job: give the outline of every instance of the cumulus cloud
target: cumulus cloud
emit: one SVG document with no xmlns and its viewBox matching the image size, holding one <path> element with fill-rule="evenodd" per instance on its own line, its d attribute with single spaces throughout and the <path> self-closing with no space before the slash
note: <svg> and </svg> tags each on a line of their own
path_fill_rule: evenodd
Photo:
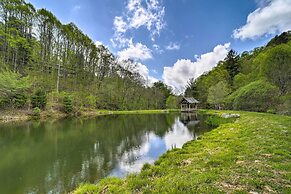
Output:
<svg viewBox="0 0 291 194">
<path fill-rule="evenodd" d="M 141 42 L 133 43 L 132 32 L 137 29 L 145 29 L 149 33 L 149 37 L 154 41 L 156 37 L 160 35 L 160 31 L 164 28 L 165 24 L 164 20 L 165 10 L 159 0 L 128 0 L 126 4 L 125 9 L 121 15 L 114 18 L 113 24 L 114 36 L 110 39 L 113 47 L 117 47 L 121 50 L 117 52 L 118 60 L 124 60 L 131 59 L 138 62 L 149 59 L 153 58 L 152 52 L 162 53 L 163 51 L 158 45 L 154 44 L 152 48 L 153 51 Z M 158 80 L 153 77 L 149 76 L 149 71 L 146 66 L 140 63 L 137 63 L 139 67 L 138 69 L 140 74 L 143 76 L 148 84 L 149 85 Z"/>
<path fill-rule="evenodd" d="M 194 62 L 188 59 L 179 59 L 173 66 L 169 67 L 164 67 L 164 71 L 162 76 L 165 83 L 173 88 L 173 92 L 177 94 L 184 92 L 186 86 L 189 80 L 193 78 L 195 79 L 201 75 L 205 72 L 210 70 L 214 67 L 215 67 L 217 63 L 225 58 L 228 52 L 228 48 L 230 47 L 230 43 L 227 43 L 223 45 L 218 45 L 214 48 L 212 52 L 207 53 L 200 56 L 196 56 L 196 61 Z"/>
<path fill-rule="evenodd" d="M 156 82 L 159 80 L 154 77 L 149 75 L 149 70 L 146 65 L 143 64 L 139 62 L 136 62 L 128 60 L 122 60 L 119 58 L 118 62 L 123 68 L 133 73 L 138 73 L 141 77 L 143 80 L 145 85 L 147 86 L 151 86 Z"/>
<path fill-rule="evenodd" d="M 122 16 L 115 16 L 113 24 L 113 28 L 115 32 L 113 38 L 112 37 L 113 46 L 117 45 L 122 47 L 128 38 L 126 36 L 127 31 L 144 27 L 147 29 L 150 34 L 151 39 L 154 41 L 155 37 L 159 35 L 161 30 L 163 29 L 165 25 L 164 19 L 165 12 L 163 7 L 158 0 L 129 0 L 127 4 L 126 9 Z"/>
<path fill-rule="evenodd" d="M 238 29 L 234 30 L 233 37 L 237 39 L 249 39 L 247 38 L 253 39 L 269 34 L 273 34 L 283 32 L 291 29 L 291 0 L 280 0 L 264 1 L 260 0 L 262 1 L 258 1 L 259 5 L 262 6 L 257 9 L 253 12 L 248 15 L 246 24 Z"/>
<path fill-rule="evenodd" d="M 95 41 L 95 45 L 98 47 L 99 46 L 104 44 L 100 41 Z"/>
<path fill-rule="evenodd" d="M 171 41 L 167 47 L 166 45 L 166 49 L 169 50 L 179 50 L 180 48 L 180 44 L 172 42 Z"/>
<path fill-rule="evenodd" d="M 150 86 L 151 86 L 156 82 L 159 80 L 155 78 L 154 77 L 149 75 L 149 70 L 146 65 L 145 65 L 141 63 L 137 63 L 137 70 L 141 76 L 142 76 L 145 81 L 145 85 Z"/>
<path fill-rule="evenodd" d="M 113 26 L 114 24 L 114 29 L 117 33 L 121 33 L 126 32 L 127 28 L 127 24 L 123 19 L 122 17 L 118 16 L 117 15 L 114 19 Z"/>
<path fill-rule="evenodd" d="M 145 45 L 141 44 L 143 43 L 139 43 L 133 44 L 135 43 L 130 43 L 129 47 L 117 52 L 118 57 L 122 60 L 132 59 L 135 60 L 143 60 L 150 59 L 152 58 L 152 54 L 150 49 Z"/>
</svg>

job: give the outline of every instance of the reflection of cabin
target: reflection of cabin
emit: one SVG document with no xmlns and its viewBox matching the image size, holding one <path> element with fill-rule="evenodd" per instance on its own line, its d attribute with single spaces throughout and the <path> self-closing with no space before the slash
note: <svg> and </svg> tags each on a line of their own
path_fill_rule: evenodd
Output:
<svg viewBox="0 0 291 194">
<path fill-rule="evenodd" d="M 187 97 L 189 98 L 183 97 L 183 98 L 180 102 L 181 106 L 181 112 L 192 112 L 197 110 L 197 104 L 200 102 L 192 97 Z"/>
<path fill-rule="evenodd" d="M 199 122 L 197 112 L 182 112 L 180 117 L 180 121 L 186 126 L 194 126 L 198 124 Z"/>
</svg>

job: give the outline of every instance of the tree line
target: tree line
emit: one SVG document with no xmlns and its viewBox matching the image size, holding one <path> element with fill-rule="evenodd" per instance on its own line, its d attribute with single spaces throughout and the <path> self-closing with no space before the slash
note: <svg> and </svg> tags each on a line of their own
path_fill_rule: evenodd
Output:
<svg viewBox="0 0 291 194">
<path fill-rule="evenodd" d="M 205 73 L 198 78 L 190 82 L 186 90 L 185 94 L 189 96 L 193 96 L 201 101 L 201 107 L 205 108 L 228 109 L 269 112 L 276 113 L 291 114 L 291 31 L 276 36 L 265 46 L 255 49 L 249 52 L 245 51 L 239 55 L 234 50 L 230 50 L 226 57 L 223 61 L 219 62 L 217 66 L 210 71 Z"/>
<path fill-rule="evenodd" d="M 60 109 L 60 101 L 65 100 L 67 103 L 69 98 L 74 107 L 83 108 L 116 109 L 153 109 L 166 108 L 166 99 L 171 95 L 171 91 L 166 85 L 161 82 L 155 83 L 152 87 L 148 86 L 144 77 L 139 74 L 137 70 L 137 63 L 131 60 L 120 61 L 103 45 L 97 45 L 73 23 L 63 24 L 49 11 L 45 9 L 35 9 L 33 5 L 22 0 L 1 0 L 0 6 L 0 107 L 5 108 L 28 108 L 34 103 L 32 96 L 39 94 L 45 95 L 47 100 L 46 107 Z"/>
</svg>

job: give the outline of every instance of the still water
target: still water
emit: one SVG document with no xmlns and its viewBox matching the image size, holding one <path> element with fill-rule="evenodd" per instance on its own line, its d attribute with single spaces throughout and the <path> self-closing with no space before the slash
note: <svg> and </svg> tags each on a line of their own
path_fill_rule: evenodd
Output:
<svg viewBox="0 0 291 194">
<path fill-rule="evenodd" d="M 102 116 L 91 119 L 68 119 L 42 122 L 34 121 L 19 123 L 0 124 L 0 193 L 6 194 L 39 193 L 62 193 L 70 191 L 83 182 L 88 182 L 95 183 L 99 180 L 107 176 L 115 176 L 122 177 L 130 173 L 139 172 L 144 163 L 152 163 L 161 155 L 174 147 L 180 148 L 184 143 L 197 137 L 210 129 L 204 122 L 206 116 L 200 115 L 158 114 L 152 114 L 150 115 L 118 115 Z"/>
</svg>

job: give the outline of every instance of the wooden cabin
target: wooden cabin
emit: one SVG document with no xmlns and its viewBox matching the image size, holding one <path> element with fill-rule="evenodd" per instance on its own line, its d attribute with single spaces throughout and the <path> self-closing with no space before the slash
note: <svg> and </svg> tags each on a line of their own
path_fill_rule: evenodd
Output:
<svg viewBox="0 0 291 194">
<path fill-rule="evenodd" d="M 192 97 L 183 97 L 183 98 L 180 102 L 181 108 L 181 112 L 193 112 L 197 110 L 197 104 L 200 102 Z"/>
</svg>

